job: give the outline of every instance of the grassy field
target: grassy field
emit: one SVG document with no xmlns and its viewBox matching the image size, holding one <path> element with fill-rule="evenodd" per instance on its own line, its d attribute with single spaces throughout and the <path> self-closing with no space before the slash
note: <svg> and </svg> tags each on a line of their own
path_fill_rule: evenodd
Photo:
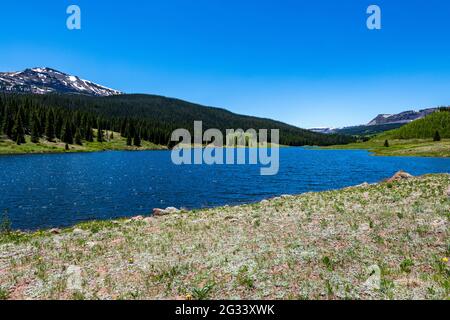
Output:
<svg viewBox="0 0 450 320">
<path fill-rule="evenodd" d="M 376 155 L 385 156 L 411 156 L 434 157 L 450 157 L 450 139 L 444 139 L 439 142 L 435 142 L 431 139 L 409 139 L 405 140 L 395 139 L 389 139 L 389 136 L 381 136 L 372 139 L 367 142 L 354 143 L 346 145 L 326 147 L 324 149 L 365 149 L 371 151 Z M 389 147 L 384 147 L 385 140 L 389 140 Z"/>
<path fill-rule="evenodd" d="M 114 221 L 87 222 L 56 234 L 46 231 L 32 233 L 4 232 L 0 239 L 0 299 L 272 299 L 450 299 L 450 270 L 448 260 L 450 253 L 449 230 L 450 196 L 450 175 L 443 174 L 355 187 L 341 190 L 276 198 L 249 205 L 176 213 L 160 217 L 139 217 Z"/>
<path fill-rule="evenodd" d="M 43 139 L 41 139 L 39 143 L 35 144 L 30 142 L 30 137 L 26 136 L 27 143 L 19 145 L 3 136 L 0 136 L 0 154 L 20 154 L 43 153 L 53 153 L 76 152 L 90 152 L 112 150 L 150 150 L 165 149 L 165 147 L 156 145 L 146 141 L 142 141 L 142 146 L 138 148 L 133 146 L 126 146 L 126 138 L 121 137 L 120 133 L 114 132 L 114 139 L 109 139 L 103 143 L 95 142 L 89 142 L 83 141 L 83 146 L 75 145 L 70 145 L 68 151 L 65 150 L 65 144 L 61 142 L 49 142 Z"/>
</svg>

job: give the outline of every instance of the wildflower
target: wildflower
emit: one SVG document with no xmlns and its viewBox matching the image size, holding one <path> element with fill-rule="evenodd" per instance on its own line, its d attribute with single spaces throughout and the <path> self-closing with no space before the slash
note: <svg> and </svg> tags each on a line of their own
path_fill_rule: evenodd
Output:
<svg viewBox="0 0 450 320">
<path fill-rule="evenodd" d="M 129 264 L 133 264 L 134 263 L 134 259 L 132 258 L 131 258 L 128 260 Z"/>
<path fill-rule="evenodd" d="M 449 259 L 447 257 L 443 257 L 445 258 L 442 258 L 442 262 L 444 263 L 448 263 Z"/>
<path fill-rule="evenodd" d="M 192 300 L 192 298 L 193 298 L 191 294 L 187 294 L 186 296 L 186 300 Z"/>
</svg>

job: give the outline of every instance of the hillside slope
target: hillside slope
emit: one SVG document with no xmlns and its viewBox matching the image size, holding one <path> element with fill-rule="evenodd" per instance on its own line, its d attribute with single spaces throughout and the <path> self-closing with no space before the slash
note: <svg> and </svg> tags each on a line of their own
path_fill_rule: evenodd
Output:
<svg viewBox="0 0 450 320">
<path fill-rule="evenodd" d="M 43 132 L 48 117 L 48 113 L 50 108 L 57 119 L 61 119 L 60 122 L 68 122 L 74 133 L 81 124 L 81 131 L 87 126 L 97 129 L 98 124 L 101 124 L 103 130 L 120 132 L 126 138 L 127 127 L 132 127 L 135 136 L 138 132 L 142 139 L 157 144 L 167 145 L 172 131 L 178 128 L 186 128 L 192 132 L 194 121 L 203 120 L 203 129 L 216 128 L 223 132 L 227 129 L 280 129 L 280 143 L 284 145 L 326 145 L 343 144 L 355 141 L 352 137 L 340 135 L 328 135 L 316 133 L 273 120 L 236 114 L 223 109 L 203 106 L 176 99 L 152 95 L 122 95 L 103 97 L 93 97 L 78 95 L 63 95 L 57 94 L 37 95 L 9 94 L 0 99 L 0 122 L 7 118 L 11 123 L 8 127 L 11 132 L 13 125 L 12 121 L 16 118 L 18 110 L 21 110 L 21 117 L 27 131 L 31 131 L 32 118 L 35 114 Z"/>
<path fill-rule="evenodd" d="M 446 109 L 442 109 L 442 111 L 436 112 L 429 115 L 424 118 L 414 121 L 398 129 L 386 132 L 380 136 L 380 138 L 387 137 L 385 138 L 402 139 L 429 139 L 434 137 L 437 130 L 442 138 L 450 138 L 450 108 Z"/>
<path fill-rule="evenodd" d="M 367 149 L 377 155 L 388 156 L 413 156 L 436 157 L 450 157 L 450 109 L 446 108 L 431 114 L 422 119 L 417 120 L 394 130 L 384 132 L 373 137 L 368 141 L 353 143 L 347 145 L 335 146 L 329 147 L 333 149 Z M 442 141 L 434 141 L 435 132 L 439 132 Z M 389 147 L 384 146 L 387 139 Z"/>
</svg>

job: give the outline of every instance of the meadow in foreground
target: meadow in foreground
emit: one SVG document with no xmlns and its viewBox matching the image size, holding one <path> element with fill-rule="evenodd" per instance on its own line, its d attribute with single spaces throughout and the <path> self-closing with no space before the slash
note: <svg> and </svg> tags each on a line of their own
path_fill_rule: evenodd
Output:
<svg viewBox="0 0 450 320">
<path fill-rule="evenodd" d="M 354 187 L 341 190 L 276 198 L 249 205 L 180 212 L 158 217 L 138 217 L 114 221 L 94 221 L 56 232 L 44 231 L 32 233 L 11 232 L 5 229 L 0 239 L 0 299 L 270 299 L 448 299 L 450 292 L 449 243 L 450 175 L 442 174 Z"/>
</svg>

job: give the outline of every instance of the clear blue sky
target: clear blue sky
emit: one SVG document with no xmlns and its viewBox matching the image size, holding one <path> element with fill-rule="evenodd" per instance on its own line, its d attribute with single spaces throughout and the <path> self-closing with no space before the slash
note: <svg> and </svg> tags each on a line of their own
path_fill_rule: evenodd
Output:
<svg viewBox="0 0 450 320">
<path fill-rule="evenodd" d="M 273 118 L 303 127 L 324 126 L 340 126 L 365 123 L 379 113 L 390 113 L 450 103 L 450 1 L 446 0 L 312 0 L 308 1 L 294 0 L 140 0 L 116 1 L 96 0 L 22 1 L 3 1 L 0 5 L 0 71 L 14 71 L 36 66 L 49 66 L 130 93 L 150 93 L 176 97 L 208 105 L 223 107 L 235 112 Z M 66 27 L 66 7 L 71 4 L 80 5 L 82 12 L 82 31 L 69 31 Z M 369 31 L 366 27 L 366 8 L 371 4 L 378 4 L 382 10 L 382 31 Z"/>
</svg>

